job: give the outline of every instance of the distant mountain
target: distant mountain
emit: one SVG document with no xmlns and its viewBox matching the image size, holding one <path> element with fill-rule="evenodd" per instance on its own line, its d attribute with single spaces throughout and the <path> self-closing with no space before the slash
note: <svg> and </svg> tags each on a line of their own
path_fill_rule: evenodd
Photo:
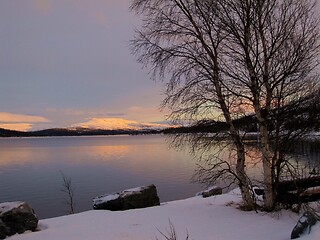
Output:
<svg viewBox="0 0 320 240">
<path fill-rule="evenodd" d="M 130 134 L 128 135 L 147 134 L 156 134 L 161 132 L 158 130 L 149 129 L 145 130 L 120 130 L 122 129 L 116 130 L 95 129 L 85 128 L 58 128 L 48 129 L 36 131 L 31 131 L 27 132 L 17 131 L 5 129 L 0 128 L 0 137 L 35 137 L 58 136 L 83 136 L 106 135 L 125 135 Z"/>
<path fill-rule="evenodd" d="M 123 130 L 132 130 L 151 129 L 156 129 L 158 130 L 163 129 L 169 127 L 169 124 L 164 123 L 140 122 L 137 121 L 120 118 L 92 118 L 87 121 L 88 122 L 78 123 L 73 126 L 76 128 L 103 129 L 114 130 L 122 129 Z"/>
<path fill-rule="evenodd" d="M 0 128 L 0 137 L 25 137 L 29 134 L 28 133 L 19 131 L 11 130 Z"/>
</svg>

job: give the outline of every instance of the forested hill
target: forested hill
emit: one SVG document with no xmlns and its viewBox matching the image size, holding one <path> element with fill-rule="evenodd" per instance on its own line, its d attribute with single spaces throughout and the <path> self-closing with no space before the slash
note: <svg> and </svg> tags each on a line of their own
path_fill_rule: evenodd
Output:
<svg viewBox="0 0 320 240">
<path fill-rule="evenodd" d="M 74 129 L 62 128 L 58 128 L 48 129 L 36 131 L 31 131 L 27 132 L 10 130 L 6 129 L 0 128 L 0 137 L 35 137 L 58 136 L 83 136 L 106 135 L 125 135 L 148 134 L 155 134 L 161 132 L 158 130 L 120 130 L 122 129 L 116 130 L 93 129 L 81 128 Z"/>
<path fill-rule="evenodd" d="M 272 109 L 269 113 L 268 124 L 271 131 L 274 129 L 274 124 L 276 121 L 281 122 L 282 130 L 287 131 L 307 131 L 305 132 L 315 131 L 320 132 L 320 90 L 319 90 L 303 98 L 293 101 L 286 105 L 278 109 Z M 207 132 L 216 133 L 230 130 L 226 122 L 210 120 L 202 120 L 191 126 L 166 129 L 162 132 L 169 134 L 175 133 L 202 133 L 200 132 L 209 133 Z M 245 132 L 257 132 L 257 120 L 254 114 L 249 115 L 237 118 L 233 122 L 236 127 Z"/>
<path fill-rule="evenodd" d="M 24 137 L 28 134 L 25 132 L 11 130 L 0 128 L 0 137 Z"/>
</svg>

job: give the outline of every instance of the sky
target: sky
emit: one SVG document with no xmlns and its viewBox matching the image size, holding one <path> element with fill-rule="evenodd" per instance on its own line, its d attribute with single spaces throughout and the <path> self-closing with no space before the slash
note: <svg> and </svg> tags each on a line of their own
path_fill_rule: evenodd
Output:
<svg viewBox="0 0 320 240">
<path fill-rule="evenodd" d="M 118 122 L 124 126 L 128 124 L 137 125 L 141 123 L 146 124 L 161 122 L 165 120 L 165 113 L 158 110 L 162 97 L 163 83 L 151 81 L 147 70 L 135 61 L 135 57 L 130 52 L 129 41 L 134 37 L 134 29 L 140 25 L 140 18 L 129 11 L 130 0 L 0 0 L 0 75 L 1 79 L 0 90 L 0 127 L 19 130 L 34 130 L 57 127 L 74 127 L 79 126 L 94 127 L 115 126 Z"/>
</svg>

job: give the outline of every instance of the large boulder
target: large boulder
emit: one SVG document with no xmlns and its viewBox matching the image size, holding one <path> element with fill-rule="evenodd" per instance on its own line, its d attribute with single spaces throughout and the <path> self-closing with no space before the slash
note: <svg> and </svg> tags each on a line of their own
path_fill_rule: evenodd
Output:
<svg viewBox="0 0 320 240">
<path fill-rule="evenodd" d="M 119 193 L 110 194 L 97 197 L 93 199 L 93 209 L 99 209 L 115 211 L 132 209 L 139 208 L 143 208 L 160 205 L 160 202 L 155 185 L 148 185 L 150 186 L 145 186 L 132 189 L 125 190 Z"/>
<path fill-rule="evenodd" d="M 311 229 L 312 226 L 316 224 L 316 223 L 319 219 L 319 217 L 312 212 L 308 211 L 306 211 L 300 218 L 292 231 L 291 235 L 291 239 L 296 239 L 298 238 L 305 233 L 310 233 Z"/>
<path fill-rule="evenodd" d="M 35 231 L 37 227 L 38 223 L 38 219 L 33 209 L 28 203 L 24 202 L 6 202 L 0 204 L 0 239 L 6 238 L 6 236 L 10 236 L 18 233 L 20 234 L 28 230 L 31 231 Z"/>
</svg>

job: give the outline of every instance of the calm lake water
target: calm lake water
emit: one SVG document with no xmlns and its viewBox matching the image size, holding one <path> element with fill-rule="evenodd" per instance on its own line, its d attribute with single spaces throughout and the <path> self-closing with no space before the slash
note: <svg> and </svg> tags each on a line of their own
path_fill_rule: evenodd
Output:
<svg viewBox="0 0 320 240">
<path fill-rule="evenodd" d="M 187 151 L 178 151 L 169 148 L 165 137 L 160 135 L 139 135 L 137 136 L 107 136 L 85 137 L 60 137 L 38 138 L 0 138 L 0 202 L 13 201 L 27 201 L 32 205 L 40 219 L 65 215 L 69 209 L 65 203 L 66 195 L 61 191 L 63 183 L 61 172 L 72 180 L 72 185 L 75 189 L 76 212 L 79 212 L 92 209 L 92 198 L 100 195 L 119 191 L 144 185 L 156 184 L 161 203 L 162 202 L 181 199 L 193 196 L 203 188 L 200 184 L 192 183 L 190 178 L 194 175 L 196 168 L 196 162 Z M 320 163 L 320 141 L 299 142 L 293 147 L 290 155 L 302 162 L 310 160 L 318 170 Z M 254 148 L 248 151 L 250 158 L 259 157 L 258 151 Z M 257 176 L 261 172 L 253 169 L 248 173 L 253 176 Z"/>
<path fill-rule="evenodd" d="M 188 152 L 178 152 L 173 149 L 169 149 L 165 137 L 158 135 L 141 135 L 137 136 L 114 136 L 92 137 L 61 137 L 39 138 L 0 138 L 0 202 L 23 200 L 29 202 L 33 207 L 40 219 L 58 216 L 66 214 L 68 210 L 67 205 L 63 203 L 66 196 L 61 190 L 63 183 L 61 175 L 61 171 L 72 180 L 72 184 L 75 189 L 76 212 L 79 212 L 92 209 L 92 198 L 102 194 L 111 193 L 139 186 L 151 184 L 156 184 L 161 202 L 180 199 L 193 196 L 203 188 L 198 184 L 190 182 L 196 166 Z"/>
</svg>

